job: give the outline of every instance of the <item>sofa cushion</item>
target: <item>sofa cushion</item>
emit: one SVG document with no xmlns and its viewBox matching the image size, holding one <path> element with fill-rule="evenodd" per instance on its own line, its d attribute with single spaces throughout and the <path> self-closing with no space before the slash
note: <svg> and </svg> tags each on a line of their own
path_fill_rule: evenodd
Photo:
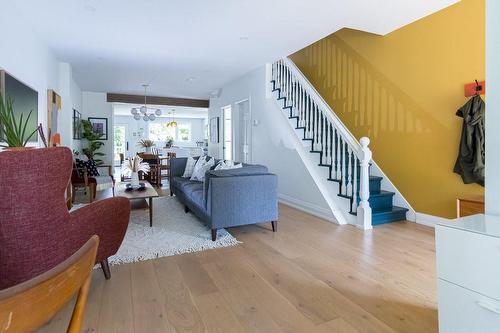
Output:
<svg viewBox="0 0 500 333">
<path fill-rule="evenodd" d="M 192 186 L 194 185 L 199 186 L 201 189 L 204 183 L 197 181 L 191 181 L 190 179 L 181 177 L 173 177 L 171 186 L 173 186 L 180 190 L 184 192 L 187 188 Z"/>
</svg>

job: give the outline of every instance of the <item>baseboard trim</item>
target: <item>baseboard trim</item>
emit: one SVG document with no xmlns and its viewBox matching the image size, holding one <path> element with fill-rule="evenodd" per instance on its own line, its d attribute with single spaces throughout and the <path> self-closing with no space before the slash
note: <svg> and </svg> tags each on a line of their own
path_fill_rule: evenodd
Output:
<svg viewBox="0 0 500 333">
<path fill-rule="evenodd" d="M 416 212 L 416 218 L 415 222 L 419 224 L 425 225 L 431 227 L 435 227 L 436 224 L 443 222 L 448 222 L 451 220 L 449 219 L 440 217 L 423 213 Z"/>
<path fill-rule="evenodd" d="M 305 201 L 283 194 L 278 194 L 278 201 L 281 203 L 292 207 L 307 213 L 334 223 L 337 223 L 336 219 L 333 216 L 332 212 L 327 209 Z"/>
</svg>

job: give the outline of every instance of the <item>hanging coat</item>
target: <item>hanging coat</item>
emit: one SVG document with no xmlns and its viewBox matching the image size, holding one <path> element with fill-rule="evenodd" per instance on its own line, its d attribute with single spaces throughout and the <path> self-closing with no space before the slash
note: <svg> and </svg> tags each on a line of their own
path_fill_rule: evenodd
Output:
<svg viewBox="0 0 500 333">
<path fill-rule="evenodd" d="M 479 95 L 475 95 L 464 105 L 456 112 L 456 115 L 463 118 L 463 123 L 458 156 L 455 165 L 454 172 L 460 174 L 465 184 L 476 183 L 484 186 L 485 149 L 485 103 Z"/>
</svg>

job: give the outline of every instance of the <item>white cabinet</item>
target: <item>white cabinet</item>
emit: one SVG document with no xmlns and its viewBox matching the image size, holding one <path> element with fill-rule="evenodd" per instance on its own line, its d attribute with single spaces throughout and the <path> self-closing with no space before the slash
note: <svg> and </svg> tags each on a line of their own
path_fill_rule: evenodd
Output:
<svg viewBox="0 0 500 333">
<path fill-rule="evenodd" d="M 500 333 L 500 217 L 486 216 L 481 214 L 458 219 L 448 223 L 441 223 L 436 226 L 436 243 L 438 291 L 439 331 L 443 333 Z"/>
</svg>

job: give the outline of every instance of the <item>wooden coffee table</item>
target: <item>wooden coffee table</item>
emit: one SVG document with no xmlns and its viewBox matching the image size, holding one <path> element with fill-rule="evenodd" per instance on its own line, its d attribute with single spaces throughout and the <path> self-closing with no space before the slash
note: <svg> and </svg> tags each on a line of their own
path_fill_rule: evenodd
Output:
<svg viewBox="0 0 500 333">
<path fill-rule="evenodd" d="M 139 208 L 143 208 L 148 207 L 149 211 L 150 227 L 152 227 L 153 219 L 153 198 L 159 197 L 158 193 L 152 186 L 149 182 L 145 181 L 141 181 L 141 183 L 145 183 L 146 188 L 143 190 L 138 190 L 126 191 L 126 183 L 123 182 L 118 184 L 115 189 L 115 196 L 121 196 L 126 198 L 130 201 L 132 209 Z M 144 205 L 140 205 L 141 201 Z"/>
</svg>

